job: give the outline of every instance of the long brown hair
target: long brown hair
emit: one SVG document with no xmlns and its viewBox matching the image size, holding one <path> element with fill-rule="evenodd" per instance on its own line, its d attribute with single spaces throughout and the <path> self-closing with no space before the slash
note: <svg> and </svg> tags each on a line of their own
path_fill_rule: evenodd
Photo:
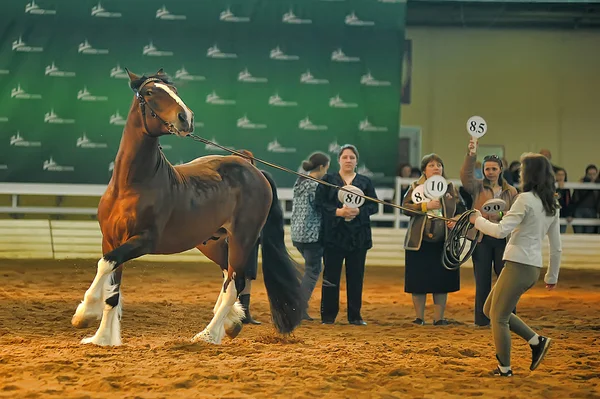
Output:
<svg viewBox="0 0 600 399">
<path fill-rule="evenodd" d="M 528 153 L 521 156 L 522 192 L 534 192 L 541 200 L 547 216 L 555 216 L 556 210 L 560 208 L 556 195 L 556 182 L 554 172 L 550 161 L 544 156 L 540 154 Z"/>
</svg>

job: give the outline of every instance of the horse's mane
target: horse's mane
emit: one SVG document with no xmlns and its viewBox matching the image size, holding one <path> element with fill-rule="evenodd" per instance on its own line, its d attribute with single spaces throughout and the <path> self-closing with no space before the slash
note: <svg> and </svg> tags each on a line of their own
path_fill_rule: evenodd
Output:
<svg viewBox="0 0 600 399">
<path fill-rule="evenodd" d="M 143 75 L 137 79 L 130 82 L 130 86 L 132 89 L 137 91 L 142 84 L 144 82 L 148 79 L 152 79 L 151 78 L 160 80 L 164 83 L 168 85 L 172 86 L 173 84 L 169 75 L 163 72 L 158 72 L 160 73 L 154 74 L 149 76 Z"/>
</svg>

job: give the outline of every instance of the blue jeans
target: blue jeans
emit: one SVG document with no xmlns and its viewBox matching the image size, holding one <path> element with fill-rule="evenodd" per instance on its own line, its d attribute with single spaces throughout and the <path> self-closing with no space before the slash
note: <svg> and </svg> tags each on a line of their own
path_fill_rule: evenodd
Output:
<svg viewBox="0 0 600 399">
<path fill-rule="evenodd" d="M 320 243 L 305 243 L 293 242 L 293 244 L 304 258 L 305 262 L 305 270 L 301 284 L 301 292 L 305 295 L 305 299 L 308 303 L 313 292 L 323 267 L 322 261 L 324 249 Z"/>
</svg>

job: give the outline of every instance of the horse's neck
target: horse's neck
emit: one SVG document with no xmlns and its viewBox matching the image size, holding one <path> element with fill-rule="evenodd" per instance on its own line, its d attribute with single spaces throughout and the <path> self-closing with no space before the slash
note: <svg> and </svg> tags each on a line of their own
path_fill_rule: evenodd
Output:
<svg viewBox="0 0 600 399">
<path fill-rule="evenodd" d="M 160 168 L 170 166 L 165 161 L 159 147 L 158 137 L 148 136 L 145 132 L 141 114 L 138 103 L 134 100 L 128 116 L 126 125 L 123 132 L 118 153 L 115 160 L 114 175 L 113 181 L 116 185 L 146 182 L 151 179 L 156 178 Z"/>
</svg>

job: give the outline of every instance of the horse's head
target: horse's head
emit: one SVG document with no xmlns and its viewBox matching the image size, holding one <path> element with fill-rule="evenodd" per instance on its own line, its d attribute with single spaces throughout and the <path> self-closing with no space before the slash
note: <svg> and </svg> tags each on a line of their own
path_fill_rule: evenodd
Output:
<svg viewBox="0 0 600 399">
<path fill-rule="evenodd" d="M 130 80 L 130 86 L 136 95 L 136 99 L 139 103 L 146 133 L 152 136 L 158 136 L 166 134 L 176 134 L 180 136 L 186 136 L 192 132 L 194 127 L 194 114 L 179 96 L 175 87 L 161 68 L 155 75 L 148 76 L 139 76 L 127 70 Z M 147 119 L 147 112 L 153 117 Z"/>
</svg>

